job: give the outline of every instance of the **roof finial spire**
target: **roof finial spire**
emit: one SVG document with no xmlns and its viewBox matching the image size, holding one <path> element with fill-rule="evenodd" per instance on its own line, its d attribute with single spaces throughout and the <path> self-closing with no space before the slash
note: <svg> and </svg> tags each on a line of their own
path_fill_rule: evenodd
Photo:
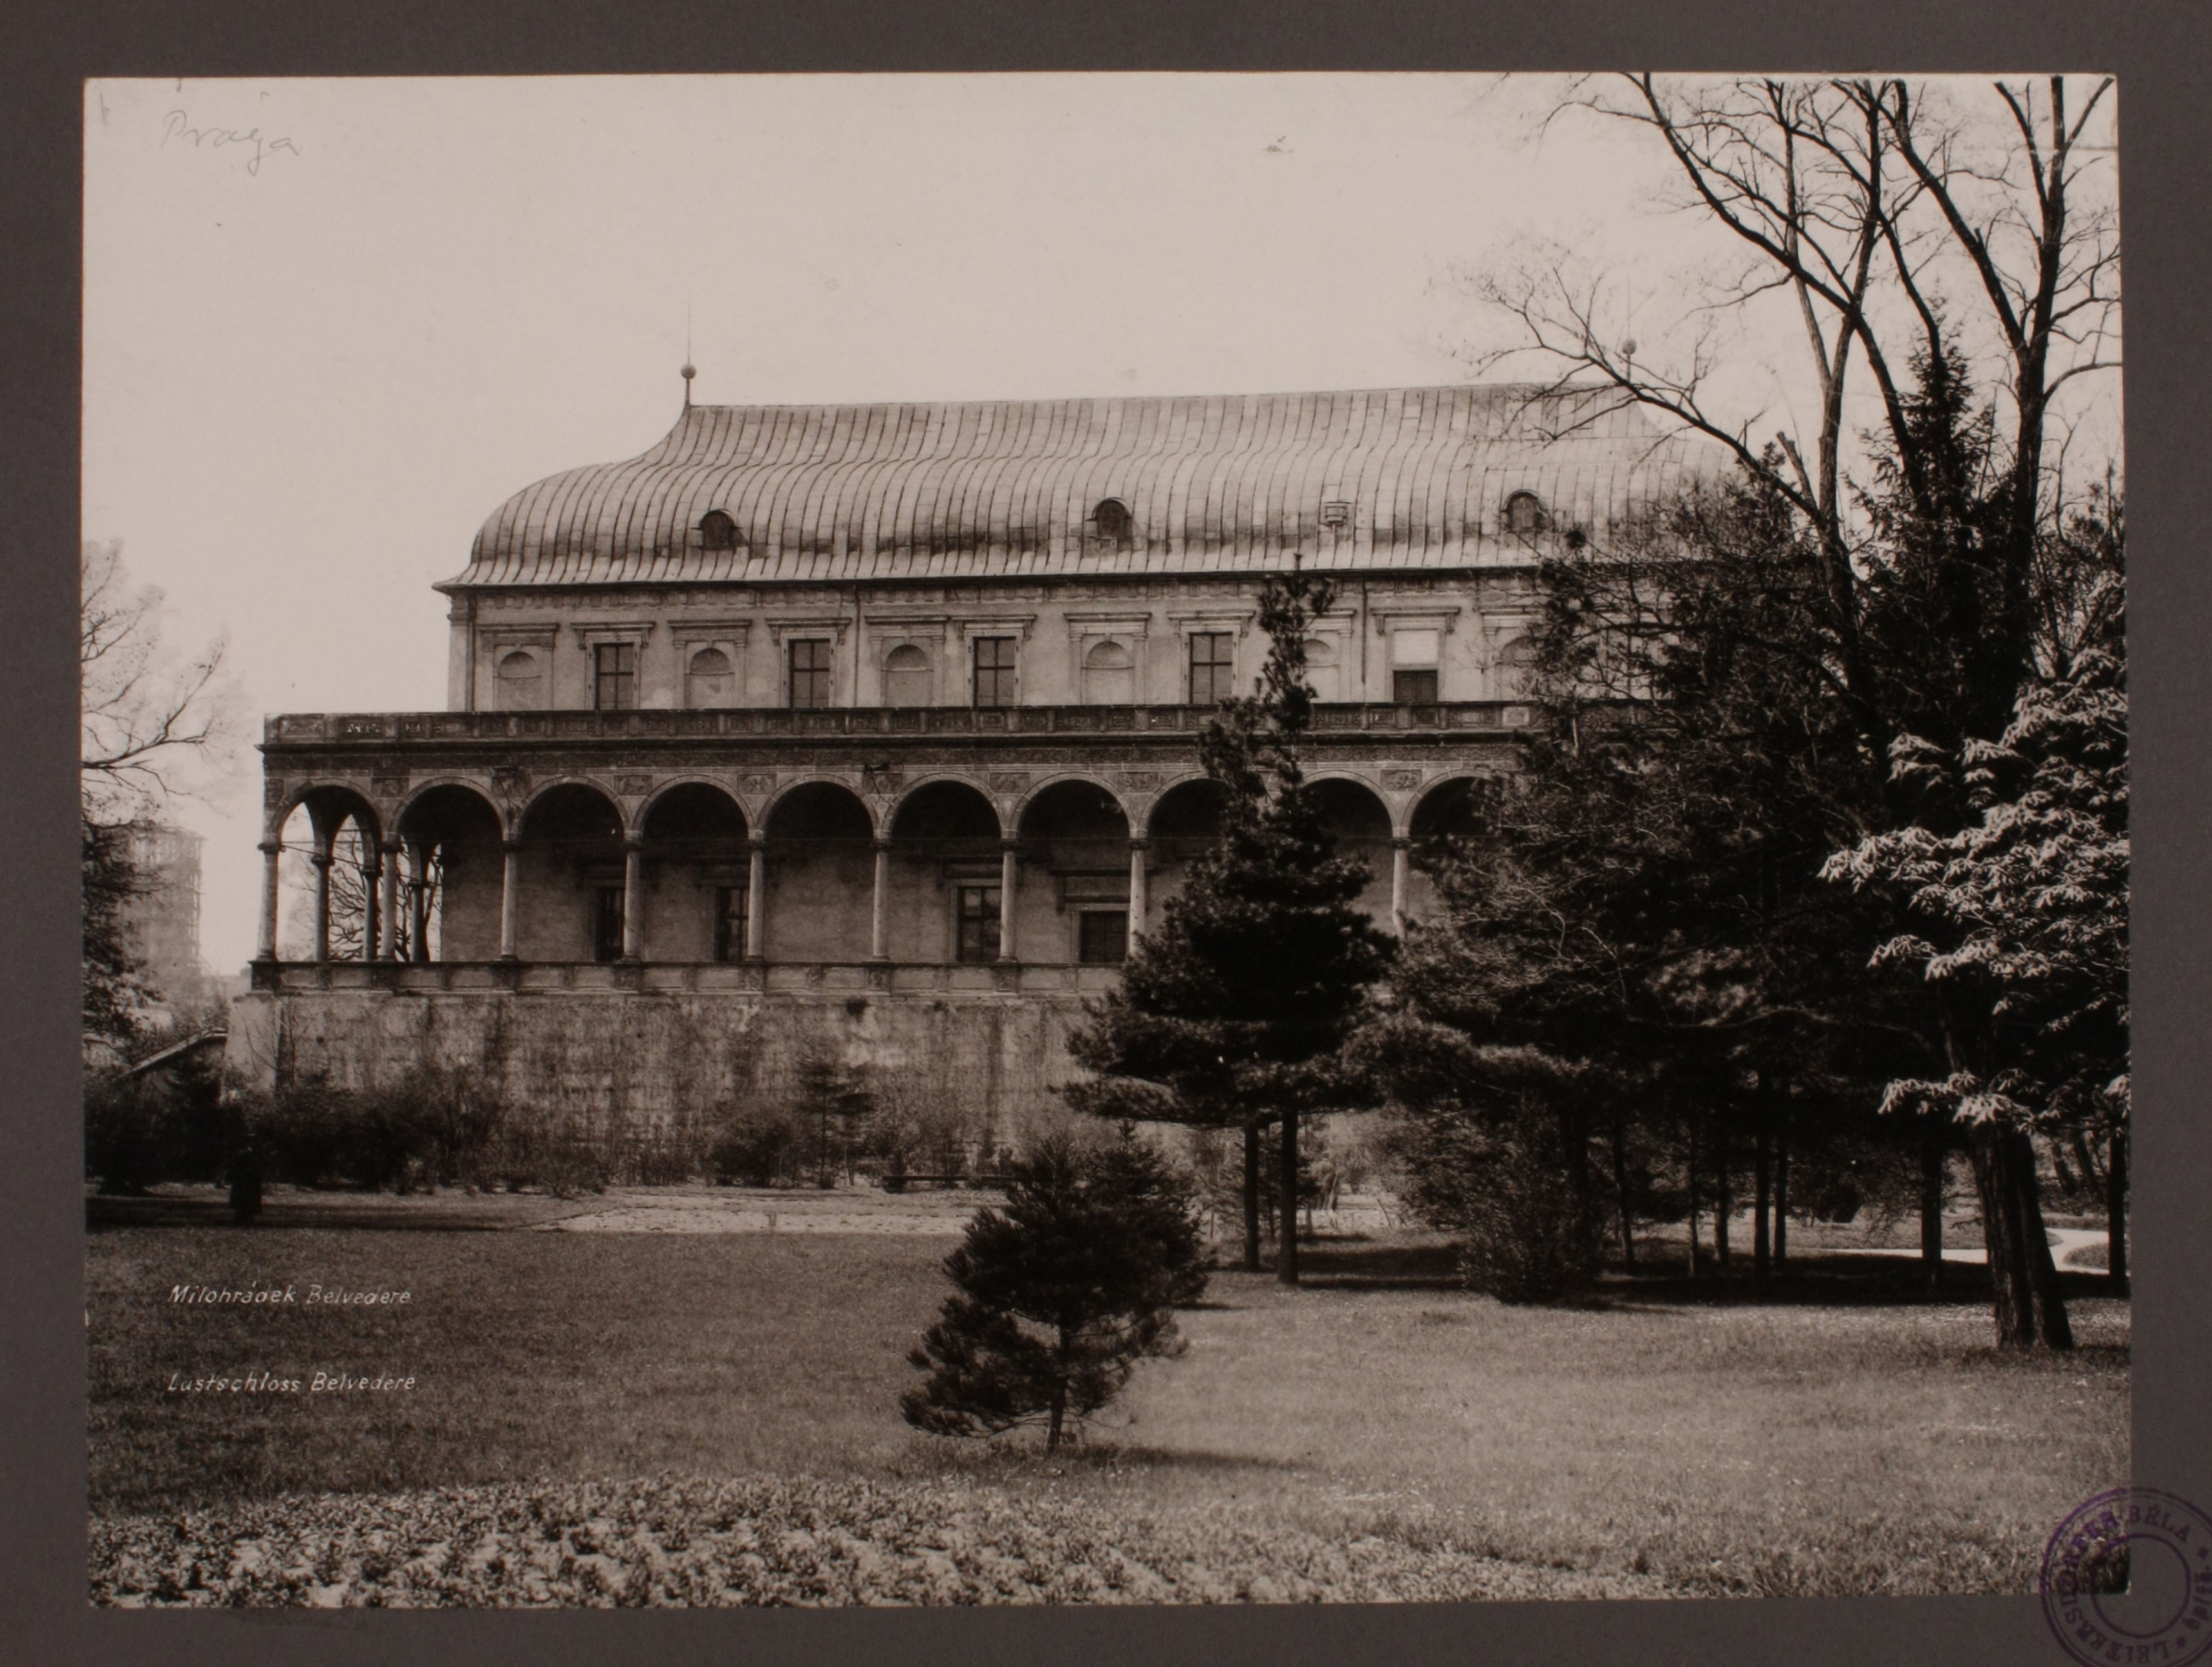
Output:
<svg viewBox="0 0 2212 1667">
<path fill-rule="evenodd" d="M 692 361 L 692 323 L 690 304 L 687 299 L 686 313 L 686 347 L 685 362 L 679 370 L 685 383 L 684 408 L 687 411 L 691 407 L 691 384 L 697 373 L 695 366 Z"/>
</svg>

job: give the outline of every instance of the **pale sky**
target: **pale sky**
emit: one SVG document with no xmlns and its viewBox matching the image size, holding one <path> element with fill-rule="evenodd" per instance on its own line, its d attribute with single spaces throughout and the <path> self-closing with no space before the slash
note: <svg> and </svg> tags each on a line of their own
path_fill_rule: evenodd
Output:
<svg viewBox="0 0 2212 1667">
<path fill-rule="evenodd" d="M 998 75 L 94 81 L 87 88 L 82 536 L 121 542 L 132 576 L 169 594 L 170 641 L 187 648 L 223 629 L 252 738 L 265 712 L 440 709 L 445 705 L 446 603 L 429 585 L 461 570 L 477 526 L 513 491 L 559 469 L 636 455 L 667 432 L 680 408 L 687 315 L 700 403 L 811 403 L 1345 389 L 1465 382 L 1484 351 L 1517 338 L 1472 295 L 1467 275 L 1508 268 L 1536 243 L 1563 244 L 1611 269 L 1623 329 L 1656 345 L 1687 315 L 1688 282 L 1737 258 L 1702 218 L 1670 210 L 1667 169 L 1650 145 L 1589 118 L 1536 128 L 1559 81 L 1463 75 Z M 230 792 L 173 813 L 207 836 L 202 951 L 212 969 L 233 971 L 252 954 L 258 878 L 258 756 L 247 751 Z M 1786 314 L 1735 322 L 1729 395 L 1773 428 L 1804 402 L 1801 340 Z"/>
</svg>

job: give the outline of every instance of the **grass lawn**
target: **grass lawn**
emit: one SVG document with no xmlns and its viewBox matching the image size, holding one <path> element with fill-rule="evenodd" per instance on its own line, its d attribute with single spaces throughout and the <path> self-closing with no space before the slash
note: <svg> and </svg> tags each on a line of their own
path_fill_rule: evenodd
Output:
<svg viewBox="0 0 2212 1667">
<path fill-rule="evenodd" d="M 191 1506 L 305 1519 L 333 1504 L 295 1496 L 491 1487 L 446 1511 L 546 1513 L 496 1489 L 665 1475 L 655 1510 L 683 1515 L 668 1486 L 781 1487 L 771 1504 L 712 1507 L 715 1519 L 889 1524 L 957 1510 L 1036 1539 L 1033 1566 L 1129 1555 L 1125 1596 L 1441 1596 L 1540 1592 L 2029 1591 L 2044 1536 L 2075 1502 L 2128 1476 L 2128 1309 L 2076 1279 L 2074 1355 L 2009 1360 L 1996 1354 L 1973 1269 L 1930 1303 L 1879 1258 L 1816 1260 L 1754 1302 L 1739 1284 L 1618 1283 L 1590 1310 L 1510 1310 L 1452 1287 L 1448 1252 L 1417 1234 L 1314 1247 L 1310 1289 L 1285 1293 L 1265 1275 L 1216 1272 L 1205 1305 L 1182 1316 L 1188 1354 L 1147 1366 L 1078 1452 L 1047 1461 L 1031 1437 L 963 1445 L 919 1436 L 899 1419 L 897 1396 L 915 1376 L 903 1359 L 947 1291 L 937 1266 L 952 1240 L 909 1233 L 610 1234 L 524 1230 L 582 1205 L 454 1198 L 278 1202 L 252 1231 L 148 1204 L 90 1234 L 88 1265 L 92 1508 L 116 1536 L 148 1543 Z M 171 1305 L 170 1287 L 186 1282 L 408 1289 L 407 1308 L 267 1310 Z M 170 1376 L 259 1371 L 415 1373 L 413 1392 L 337 1395 L 167 1394 Z M 950 1586 L 818 1586 L 773 1566 L 802 1598 L 1038 1595 L 961 1560 Z M 1197 1567 L 1226 1544 L 1303 1571 L 1241 1591 Z M 577 1601 L 582 1553 L 570 1536 L 538 1601 Z M 715 1601 L 715 1580 L 695 1592 L 668 1573 L 663 1600 Z M 598 1523 L 608 1507 L 570 1492 L 561 1509 Z M 1384 1577 L 1394 1559 L 1427 1559 L 1421 1576 Z M 749 1595 L 790 1595 L 762 1573 Z M 622 1590 L 618 1569 L 589 1589 Z"/>
</svg>

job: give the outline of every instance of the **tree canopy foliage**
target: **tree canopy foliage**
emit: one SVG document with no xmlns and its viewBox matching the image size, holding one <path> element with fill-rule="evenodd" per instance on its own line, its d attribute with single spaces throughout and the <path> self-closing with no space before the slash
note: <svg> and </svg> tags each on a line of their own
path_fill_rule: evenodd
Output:
<svg viewBox="0 0 2212 1667">
<path fill-rule="evenodd" d="M 1248 1146 L 1247 1260 L 1257 1266 L 1257 1153 L 1260 1130 L 1273 1122 L 1284 1127 L 1279 1272 L 1295 1281 L 1296 1120 L 1300 1112 L 1364 1104 L 1364 1087 L 1340 1056 L 1371 986 L 1388 969 L 1395 945 L 1356 905 L 1369 876 L 1364 861 L 1339 854 L 1305 783 L 1299 752 L 1314 701 L 1305 668 L 1307 625 L 1334 601 L 1332 584 L 1298 573 L 1271 579 L 1259 598 L 1259 621 L 1270 646 L 1255 694 L 1227 701 L 1201 731 L 1200 761 L 1222 793 L 1219 838 L 1191 863 L 1182 889 L 1164 902 L 1158 925 L 1133 945 L 1120 987 L 1103 996 L 1068 1046 L 1075 1059 L 1097 1075 L 1067 1089 L 1073 1106 L 1099 1115 L 1242 1128 Z"/>
<path fill-rule="evenodd" d="M 979 1211 L 945 1266 L 957 1290 L 910 1360 L 928 1377 L 901 1398 L 907 1422 L 936 1435 L 980 1437 L 1037 1422 L 1046 1425 L 1048 1450 L 1059 1447 L 1071 1421 L 1077 1425 L 1110 1402 L 1142 1359 L 1171 1357 L 1182 1349 L 1172 1310 L 1198 1299 L 1206 1283 L 1188 1186 L 1125 1124 L 1109 1143 L 1087 1145 L 1063 1134 L 1048 1137 L 1008 1167 L 1005 1206 Z"/>
</svg>

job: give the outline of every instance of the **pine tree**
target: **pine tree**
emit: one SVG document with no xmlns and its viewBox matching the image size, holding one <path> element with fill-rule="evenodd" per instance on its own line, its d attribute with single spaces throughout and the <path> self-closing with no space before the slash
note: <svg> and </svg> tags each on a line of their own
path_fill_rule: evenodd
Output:
<svg viewBox="0 0 2212 1667">
<path fill-rule="evenodd" d="M 958 1288 L 909 1360 L 930 1376 L 900 1400 L 906 1421 L 928 1433 L 955 1436 L 992 1435 L 1027 1423 L 1045 1423 L 1048 1451 L 1059 1447 L 1071 1419 L 1078 1424 L 1114 1398 L 1142 1358 L 1171 1358 L 1182 1349 L 1172 1310 L 1197 1299 L 1206 1285 L 1190 1189 L 1125 1123 L 1113 1143 L 1088 1149 L 1064 1134 L 1049 1139 L 1010 1167 L 1005 1206 L 980 1211 L 944 1266 Z"/>
<path fill-rule="evenodd" d="M 1242 1129 L 1246 1142 L 1245 1266 L 1257 1268 L 1261 1131 L 1280 1125 L 1278 1275 L 1283 1284 L 1297 1284 L 1298 1126 L 1301 1112 L 1364 1104 L 1363 1084 L 1339 1054 L 1372 985 L 1389 967 L 1395 946 L 1357 906 L 1369 874 L 1363 861 L 1339 855 L 1304 783 L 1297 749 L 1310 724 L 1313 694 L 1305 677 L 1305 629 L 1335 599 L 1332 584 L 1297 573 L 1269 580 L 1259 600 L 1260 622 L 1271 645 L 1256 695 L 1227 702 L 1201 733 L 1200 756 L 1208 776 L 1225 788 L 1220 835 L 1131 953 L 1120 988 L 1105 996 L 1069 1044 L 1074 1059 L 1099 1076 L 1067 1090 L 1071 1104 L 1098 1114 Z"/>
</svg>

